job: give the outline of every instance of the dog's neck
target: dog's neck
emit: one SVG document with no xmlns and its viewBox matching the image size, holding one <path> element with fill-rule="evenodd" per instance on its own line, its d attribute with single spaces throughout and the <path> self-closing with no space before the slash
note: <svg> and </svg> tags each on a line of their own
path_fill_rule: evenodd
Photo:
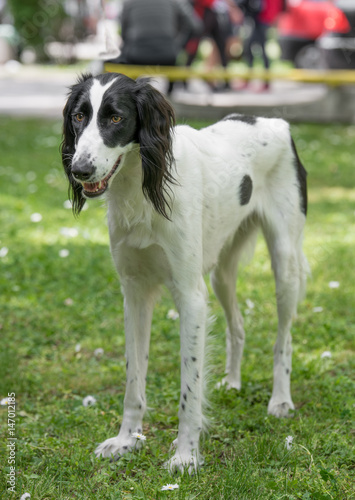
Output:
<svg viewBox="0 0 355 500">
<path fill-rule="evenodd" d="M 139 147 L 138 145 L 130 151 L 126 153 L 121 171 L 114 178 L 107 194 L 108 209 L 109 217 L 115 217 L 111 222 L 116 226 L 126 231 L 131 231 L 135 226 L 142 225 L 151 227 L 154 210 L 153 206 L 145 197 L 142 190 L 142 164 L 139 152 Z"/>
</svg>

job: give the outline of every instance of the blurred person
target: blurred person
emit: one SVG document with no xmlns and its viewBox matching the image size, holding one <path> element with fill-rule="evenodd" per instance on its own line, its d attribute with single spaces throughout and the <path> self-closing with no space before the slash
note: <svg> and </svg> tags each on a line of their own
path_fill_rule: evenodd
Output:
<svg viewBox="0 0 355 500">
<path fill-rule="evenodd" d="M 201 33 L 201 24 L 187 0 L 124 0 L 121 16 L 121 31 L 122 43 L 120 56 L 110 62 L 125 64 L 150 65 L 175 65 L 179 53 L 183 48 L 191 36 Z"/>
<path fill-rule="evenodd" d="M 242 54 L 242 42 L 239 31 L 243 21 L 243 13 L 232 0 L 224 0 L 224 8 L 226 8 L 229 16 L 228 23 L 228 29 L 226 32 L 225 52 L 227 65 L 231 59 L 239 59 Z M 216 45 L 212 39 L 213 47 L 212 52 L 207 60 L 207 70 L 211 69 L 221 63 L 221 59 Z"/>
<path fill-rule="evenodd" d="M 190 40 L 186 48 L 188 55 L 187 66 L 191 65 L 196 56 L 201 39 L 205 37 L 211 39 L 213 44 L 212 52 L 207 62 L 208 69 L 212 69 L 219 62 L 226 69 L 228 62 L 228 47 L 234 37 L 232 22 L 232 14 L 234 14 L 233 20 L 239 11 L 236 7 L 232 0 L 190 0 L 196 13 L 203 22 L 204 29 L 200 36 Z M 224 90 L 229 88 L 229 82 L 224 82 L 222 86 L 213 84 L 211 86 L 214 91 Z"/>
<path fill-rule="evenodd" d="M 191 2 L 197 15 L 203 22 L 203 32 L 200 37 L 191 40 L 187 46 L 188 58 L 187 65 L 191 65 L 196 56 L 199 44 L 202 37 L 207 37 L 213 40 L 217 48 L 221 63 L 223 67 L 227 66 L 227 60 L 226 47 L 227 41 L 232 35 L 232 25 L 229 12 L 229 0 L 191 0 Z"/>
<path fill-rule="evenodd" d="M 253 46 L 258 45 L 261 49 L 264 67 L 267 71 L 271 65 L 266 50 L 267 32 L 269 28 L 275 21 L 280 12 L 284 9 L 284 0 L 235 0 L 238 6 L 243 12 L 247 22 L 251 28 L 251 33 L 245 42 L 244 49 L 245 56 L 249 67 L 252 68 L 254 61 Z M 260 90 L 267 90 L 269 87 L 269 82 L 265 82 Z M 249 82 L 245 82 L 242 86 L 246 87 Z"/>
</svg>

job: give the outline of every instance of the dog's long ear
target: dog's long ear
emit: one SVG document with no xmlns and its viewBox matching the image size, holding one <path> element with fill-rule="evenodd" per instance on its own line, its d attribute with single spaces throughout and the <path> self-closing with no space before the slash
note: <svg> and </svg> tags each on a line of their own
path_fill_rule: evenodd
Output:
<svg viewBox="0 0 355 500">
<path fill-rule="evenodd" d="M 138 117 L 138 139 L 140 146 L 140 153 L 142 161 L 143 177 L 142 189 L 145 196 L 151 201 L 157 212 L 169 219 L 168 211 L 172 211 L 167 198 L 169 195 L 169 184 L 174 183 L 172 172 L 174 160 L 172 148 L 172 128 L 175 123 L 175 119 L 174 112 L 171 106 L 160 92 L 144 81 L 139 81 L 136 86 L 136 98 Z"/>
<path fill-rule="evenodd" d="M 63 140 L 61 146 L 62 163 L 67 177 L 69 181 L 69 186 L 68 195 L 72 202 L 72 207 L 74 215 L 78 215 L 85 203 L 85 199 L 82 195 L 82 187 L 74 179 L 71 171 L 72 159 L 75 152 L 75 136 L 72 124 L 72 113 L 76 103 L 82 91 L 83 86 L 82 85 L 87 79 L 91 78 L 91 75 L 83 75 L 76 84 L 71 87 L 69 97 L 63 111 Z"/>
</svg>

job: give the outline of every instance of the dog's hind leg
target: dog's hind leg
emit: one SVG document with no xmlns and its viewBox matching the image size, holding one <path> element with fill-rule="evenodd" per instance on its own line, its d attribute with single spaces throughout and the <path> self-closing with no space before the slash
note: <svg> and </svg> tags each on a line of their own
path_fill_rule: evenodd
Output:
<svg viewBox="0 0 355 500">
<path fill-rule="evenodd" d="M 268 413 L 280 417 L 286 417 L 290 409 L 295 409 L 291 396 L 290 382 L 292 363 L 292 347 L 291 326 L 293 317 L 296 316 L 298 301 L 302 292 L 301 288 L 304 284 L 305 271 L 304 267 L 305 259 L 301 250 L 302 232 L 304 217 L 301 213 L 297 216 L 288 217 L 284 210 L 282 214 L 275 208 L 272 217 L 263 219 L 262 226 L 269 250 L 276 283 L 276 292 L 278 319 L 278 331 L 277 338 L 274 348 L 274 358 L 273 391 L 268 407 Z"/>
<path fill-rule="evenodd" d="M 239 309 L 236 297 L 236 285 L 238 266 L 241 256 L 244 252 L 246 247 L 250 242 L 254 243 L 257 231 L 257 227 L 250 220 L 248 224 L 244 224 L 235 235 L 233 242 L 222 250 L 218 263 L 211 274 L 211 283 L 215 293 L 224 310 L 227 322 L 226 339 L 226 375 L 218 386 L 226 385 L 228 389 L 232 388 L 240 390 L 241 386 L 241 363 L 243 352 L 245 334 L 243 326 L 243 319 Z"/>
<path fill-rule="evenodd" d="M 141 447 L 142 443 L 137 434 L 142 434 L 142 421 L 146 406 L 145 391 L 148 362 L 149 347 L 151 323 L 154 305 L 159 290 L 137 280 L 130 278 L 123 284 L 124 296 L 125 329 L 126 343 L 126 389 L 124 401 L 124 410 L 122 424 L 118 435 L 105 441 L 99 445 L 95 451 L 97 456 L 110 457 L 116 457 L 134 449 Z"/>
</svg>

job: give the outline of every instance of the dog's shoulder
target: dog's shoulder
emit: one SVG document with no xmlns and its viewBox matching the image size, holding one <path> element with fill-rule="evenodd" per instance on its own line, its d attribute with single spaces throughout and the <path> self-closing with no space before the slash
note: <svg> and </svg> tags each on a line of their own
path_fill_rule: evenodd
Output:
<svg viewBox="0 0 355 500">
<path fill-rule="evenodd" d="M 199 149 L 201 145 L 202 137 L 201 131 L 188 125 L 183 124 L 179 124 L 174 127 L 173 139 L 174 149 L 174 155 L 176 160 L 180 153 L 181 155 L 184 151 L 192 153 L 194 149 L 194 146 Z"/>
</svg>

